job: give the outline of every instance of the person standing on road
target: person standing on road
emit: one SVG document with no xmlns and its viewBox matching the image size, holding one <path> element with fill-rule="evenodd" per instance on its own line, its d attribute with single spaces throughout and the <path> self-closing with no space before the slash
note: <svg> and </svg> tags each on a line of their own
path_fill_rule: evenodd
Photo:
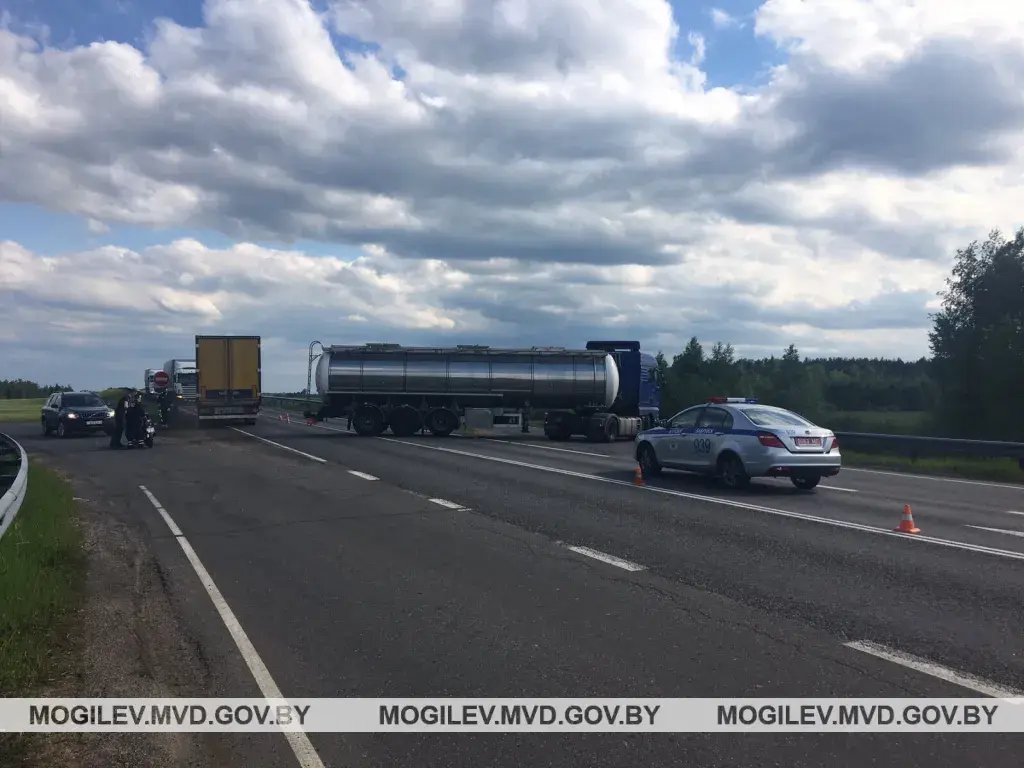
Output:
<svg viewBox="0 0 1024 768">
<path fill-rule="evenodd" d="M 170 408 L 170 395 L 169 390 L 166 388 L 159 393 L 158 398 L 160 412 L 161 426 L 168 426 L 168 415 Z"/>
<path fill-rule="evenodd" d="M 121 438 L 125 428 L 125 413 L 128 402 L 128 394 L 126 391 L 118 401 L 115 408 L 115 424 L 114 431 L 111 436 L 110 447 L 115 449 L 124 447 L 121 441 Z"/>
</svg>

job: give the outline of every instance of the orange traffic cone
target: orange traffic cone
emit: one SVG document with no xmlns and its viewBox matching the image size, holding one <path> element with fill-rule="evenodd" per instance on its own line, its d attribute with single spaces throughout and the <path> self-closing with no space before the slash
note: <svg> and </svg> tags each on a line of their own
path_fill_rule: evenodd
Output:
<svg viewBox="0 0 1024 768">
<path fill-rule="evenodd" d="M 282 414 L 279 414 L 278 417 L 278 421 L 280 422 L 284 420 L 284 418 Z"/>
<path fill-rule="evenodd" d="M 642 470 L 639 464 L 638 464 L 635 471 L 634 485 L 640 486 L 644 485 L 644 480 Z"/>
<path fill-rule="evenodd" d="M 311 417 L 306 420 L 306 425 L 309 426 L 313 426 L 314 424 L 314 419 Z"/>
<path fill-rule="evenodd" d="M 290 424 L 291 423 L 290 418 L 290 414 L 286 414 L 286 422 Z"/>
<path fill-rule="evenodd" d="M 910 505 L 905 505 L 900 525 L 894 529 L 895 531 L 909 534 L 916 534 L 920 532 L 920 529 L 916 527 L 912 515 Z"/>
</svg>

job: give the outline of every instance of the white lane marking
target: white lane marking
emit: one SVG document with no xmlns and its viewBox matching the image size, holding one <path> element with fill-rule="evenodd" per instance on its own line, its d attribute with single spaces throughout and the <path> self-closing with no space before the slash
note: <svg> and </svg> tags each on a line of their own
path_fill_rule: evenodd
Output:
<svg viewBox="0 0 1024 768">
<path fill-rule="evenodd" d="M 601 561 L 631 572 L 643 571 L 647 567 L 601 552 L 587 547 L 572 545 L 564 545 L 568 549 L 579 554 Z"/>
<path fill-rule="evenodd" d="M 379 437 L 383 441 L 505 464 L 636 489 L 642 491 L 651 492 L 768 514 L 901 539 L 906 541 L 930 544 L 1024 561 L 1024 553 L 921 535 L 908 535 L 884 528 L 768 507 L 717 497 L 700 495 L 653 486 L 635 486 L 632 482 L 542 465 L 531 464 L 526 462 L 418 443 L 411 443 L 396 439 Z"/>
<path fill-rule="evenodd" d="M 859 493 L 859 490 L 842 487 L 827 485 L 819 485 L 818 488 L 830 490 L 842 491 L 843 492 Z"/>
<path fill-rule="evenodd" d="M 326 459 L 310 454 L 304 452 L 240 429 L 233 427 L 230 428 L 239 433 L 253 438 L 268 444 L 299 455 L 312 460 L 322 463 L 327 463 Z"/>
<path fill-rule="evenodd" d="M 493 438 L 485 438 L 486 440 L 496 442 L 507 444 L 552 451 L 570 453 L 580 455 L 607 458 L 618 458 L 611 455 L 570 449 L 559 448 L 551 446 L 539 445 L 531 443 Z"/>
<path fill-rule="evenodd" d="M 438 498 L 430 498 L 429 501 L 438 505 L 451 509 L 455 510 L 459 510 L 466 509 L 461 505 L 444 499 Z"/>
<path fill-rule="evenodd" d="M 854 641 L 843 644 L 847 647 L 906 667 L 994 698 L 1015 699 L 1022 697 L 1024 693 L 977 677 L 961 673 L 919 657 L 869 641 Z M 1024 703 L 1024 701 L 1010 701 L 1015 704 Z"/>
<path fill-rule="evenodd" d="M 1007 510 L 1003 513 L 1008 514 L 1020 516 L 1024 516 L 1024 512 L 1009 510 Z"/>
<path fill-rule="evenodd" d="M 860 472 L 913 479 L 929 480 L 986 487 L 1007 489 L 1020 491 L 1024 491 L 1024 485 L 1017 485 L 988 482 L 945 477 L 936 475 L 925 475 L 867 469 L 844 466 L 842 472 Z"/>
<path fill-rule="evenodd" d="M 198 576 L 265 698 L 269 703 L 282 704 L 287 702 L 266 666 L 207 570 L 190 544 L 169 514 L 145 485 L 139 486 L 161 516 L 179 543 Z M 302 768 L 324 768 L 324 764 L 304 731 L 300 729 L 283 732 Z"/>
<path fill-rule="evenodd" d="M 1020 537 L 1024 537 L 1024 532 L 988 527 L 972 525 L 966 525 L 965 527 L 1010 535 Z"/>
<path fill-rule="evenodd" d="M 369 474 L 353 470 L 348 470 L 348 473 L 360 478 L 371 481 L 375 481 L 379 479 L 379 478 Z"/>
</svg>

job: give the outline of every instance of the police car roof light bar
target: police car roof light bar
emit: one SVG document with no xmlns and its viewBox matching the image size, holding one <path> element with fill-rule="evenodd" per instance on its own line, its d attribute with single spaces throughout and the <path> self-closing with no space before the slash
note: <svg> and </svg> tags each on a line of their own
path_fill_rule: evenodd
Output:
<svg viewBox="0 0 1024 768">
<path fill-rule="evenodd" d="M 716 396 L 707 398 L 708 403 L 722 404 L 729 403 L 736 403 L 755 404 L 759 401 L 755 398 L 727 397 Z"/>
</svg>

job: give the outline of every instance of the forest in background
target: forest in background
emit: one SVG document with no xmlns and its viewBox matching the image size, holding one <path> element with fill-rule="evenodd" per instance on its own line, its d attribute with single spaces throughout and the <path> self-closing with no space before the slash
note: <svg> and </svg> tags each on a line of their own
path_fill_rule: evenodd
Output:
<svg viewBox="0 0 1024 768">
<path fill-rule="evenodd" d="M 911 361 L 871 358 L 803 358 L 793 344 L 776 357 L 753 359 L 737 358 L 728 341 L 704 345 L 695 337 L 670 360 L 660 351 L 657 356 L 663 377 L 662 414 L 665 418 L 711 396 L 746 396 L 796 411 L 834 430 L 1000 440 L 1024 441 L 1024 231 L 1022 227 L 1010 241 L 994 230 L 987 239 L 958 250 L 940 310 L 932 317 L 933 329 L 929 335 L 932 357 Z M 0 379 L 0 399 L 40 398 L 72 387 L 39 385 L 31 381 Z"/>
</svg>

